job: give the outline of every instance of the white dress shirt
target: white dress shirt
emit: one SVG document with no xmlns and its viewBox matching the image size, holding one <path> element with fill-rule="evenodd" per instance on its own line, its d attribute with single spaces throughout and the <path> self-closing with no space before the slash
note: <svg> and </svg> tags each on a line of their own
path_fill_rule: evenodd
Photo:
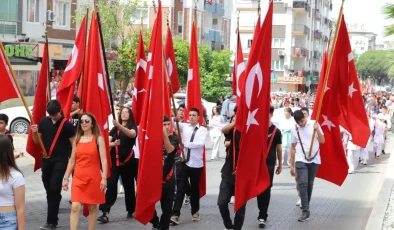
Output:
<svg viewBox="0 0 394 230">
<path fill-rule="evenodd" d="M 304 156 L 309 157 L 309 153 L 311 141 L 314 129 L 313 127 L 315 122 L 314 120 L 308 120 L 306 125 L 303 127 L 299 127 L 301 126 L 297 125 L 300 137 L 305 151 L 305 156 L 302 150 L 300 142 L 295 126 L 292 128 L 291 133 L 291 143 L 296 145 L 295 162 L 313 163 L 317 164 L 321 164 L 320 151 L 319 149 L 320 145 L 318 141 L 318 135 L 316 132 L 314 142 L 311 154 L 311 157 L 315 156 L 316 152 L 317 153 L 316 157 L 311 161 L 307 161 Z M 324 135 L 321 129 L 320 125 L 319 124 L 319 128 L 322 134 Z"/>
<path fill-rule="evenodd" d="M 186 165 L 192 168 L 200 168 L 204 167 L 203 157 L 205 144 L 208 133 L 207 129 L 205 127 L 198 125 L 193 127 L 191 124 L 183 123 L 179 123 L 180 128 L 182 135 L 182 140 L 184 144 L 184 149 L 185 157 L 187 157 L 188 150 L 190 149 L 190 158 Z M 193 142 L 190 142 L 195 127 L 199 127 L 195 134 Z"/>
</svg>

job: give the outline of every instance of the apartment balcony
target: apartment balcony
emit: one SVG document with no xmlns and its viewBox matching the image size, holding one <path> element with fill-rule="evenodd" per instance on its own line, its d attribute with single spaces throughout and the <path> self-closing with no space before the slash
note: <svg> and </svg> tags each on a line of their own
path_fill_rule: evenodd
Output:
<svg viewBox="0 0 394 230">
<path fill-rule="evenodd" d="M 204 6 L 204 10 L 212 13 L 215 14 L 222 16 L 226 15 L 225 14 L 225 11 L 220 4 L 216 3 L 217 2 L 212 2 L 212 4 L 205 3 Z"/>
<path fill-rule="evenodd" d="M 295 58 L 304 58 L 308 56 L 309 51 L 307 49 L 298 47 L 292 47 L 291 52 L 291 56 Z"/>
<path fill-rule="evenodd" d="M 313 58 L 317 59 L 321 58 L 321 53 L 318 51 L 313 51 Z"/>
<path fill-rule="evenodd" d="M 305 1 L 293 1 L 293 9 L 292 7 L 293 12 L 296 12 L 305 13 L 309 12 L 309 8 L 310 8 L 308 3 Z"/>
<path fill-rule="evenodd" d="M 12 35 L 16 36 L 21 33 L 21 23 L 16 21 L 4 21 L 0 20 L 0 34 L 5 35 Z"/>
<path fill-rule="evenodd" d="M 309 29 L 306 25 L 300 24 L 293 24 L 292 27 L 292 35 L 297 35 L 301 36 L 303 35 L 307 35 L 309 31 Z"/>
<path fill-rule="evenodd" d="M 319 21 L 321 20 L 321 15 L 320 11 L 319 11 L 315 9 L 314 14 L 315 21 L 316 20 L 320 20 Z"/>
<path fill-rule="evenodd" d="M 323 36 L 321 31 L 317 30 L 315 30 L 314 33 L 314 38 L 317 39 L 321 39 L 322 37 Z"/>
<path fill-rule="evenodd" d="M 223 42 L 223 35 L 221 31 L 219 31 L 211 29 L 204 29 L 204 40 L 208 41 Z"/>
</svg>

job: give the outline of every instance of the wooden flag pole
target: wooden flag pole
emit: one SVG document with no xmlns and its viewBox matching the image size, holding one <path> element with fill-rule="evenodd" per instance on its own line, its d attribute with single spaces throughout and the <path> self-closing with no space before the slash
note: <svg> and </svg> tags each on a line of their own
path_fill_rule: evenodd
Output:
<svg viewBox="0 0 394 230">
<path fill-rule="evenodd" d="M 329 59 L 328 64 L 324 77 L 323 86 L 321 94 L 318 102 L 317 113 L 315 120 L 315 123 L 318 123 L 321 114 L 322 104 L 324 96 L 324 92 L 327 84 L 328 78 L 328 77 L 332 63 L 334 48 L 335 48 L 338 35 L 339 27 L 341 23 L 342 19 L 341 21 L 343 10 L 344 0 L 342 0 L 341 8 L 340 9 L 337 22 L 333 40 L 332 45 L 333 43 L 333 47 L 331 48 L 331 52 L 329 52 Z M 312 136 L 309 152 L 308 158 L 310 161 L 312 154 L 312 150 L 316 133 L 316 130 L 314 130 Z"/>
<path fill-rule="evenodd" d="M 6 61 L 8 67 L 13 78 L 15 84 L 18 90 L 18 92 L 23 103 L 26 111 L 29 117 L 31 125 L 35 125 L 36 124 L 31 113 L 29 109 L 26 101 L 23 95 L 23 93 L 18 82 L 16 77 L 9 60 L 4 49 L 3 43 L 0 40 L 0 46 L 2 54 L 3 54 Z M 32 135 L 37 135 L 37 138 L 40 146 L 43 152 L 43 156 L 46 157 L 48 155 L 44 146 L 40 135 L 37 134 L 39 133 L 36 133 Z"/>
</svg>

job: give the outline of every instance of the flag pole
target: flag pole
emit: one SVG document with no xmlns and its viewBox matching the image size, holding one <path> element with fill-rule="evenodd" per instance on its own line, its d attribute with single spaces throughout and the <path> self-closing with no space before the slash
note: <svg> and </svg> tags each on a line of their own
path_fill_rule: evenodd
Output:
<svg viewBox="0 0 394 230">
<path fill-rule="evenodd" d="M 23 93 L 21 89 L 17 79 L 11 65 L 7 55 L 6 54 L 3 44 L 0 40 L 0 45 L 1 51 L 4 56 L 8 67 L 13 78 L 15 84 L 18 90 L 18 92 L 23 103 L 26 111 L 29 117 L 31 125 L 35 125 L 36 124 L 31 113 L 29 109 L 26 101 L 23 95 Z M 43 156 L 46 157 L 47 157 L 47 153 L 42 141 L 41 136 L 36 133 L 32 135 L 37 135 L 37 138 L 40 146 L 43 152 Z"/>
<path fill-rule="evenodd" d="M 81 86 L 81 93 L 80 104 L 80 108 L 83 108 L 83 104 L 84 80 L 86 56 L 86 52 L 88 31 L 87 32 L 88 28 L 89 12 L 89 8 L 86 9 L 86 13 L 85 20 L 86 18 L 85 29 L 85 35 L 84 48 L 83 46 L 84 52 L 82 65 L 82 69 L 78 82 L 78 87 L 79 89 L 79 84 L 83 84 Z"/>
<path fill-rule="evenodd" d="M 105 53 L 105 49 L 103 37 L 101 24 L 100 15 L 98 11 L 96 11 L 98 23 L 99 32 L 100 36 L 101 46 L 105 69 L 106 75 L 107 86 L 110 100 L 111 108 L 112 112 L 113 120 L 116 120 L 114 106 L 112 94 L 112 90 L 111 90 L 109 74 L 107 61 Z"/>
<path fill-rule="evenodd" d="M 340 9 L 336 26 L 334 35 L 333 42 L 332 41 L 333 46 L 331 49 L 331 53 L 328 49 L 329 55 L 328 65 L 325 72 L 322 90 L 321 95 L 318 102 L 317 112 L 315 120 L 315 124 L 316 122 L 317 124 L 320 119 L 321 112 L 324 95 L 324 94 L 328 79 L 328 77 L 332 63 L 333 55 L 338 35 L 339 27 L 341 23 L 342 20 L 341 20 L 343 12 L 343 7 L 345 0 L 342 0 L 341 8 Z M 308 158 L 309 160 L 311 159 L 313 144 L 314 146 L 314 141 L 316 133 L 316 130 L 314 130 L 312 136 L 309 152 Z"/>
<path fill-rule="evenodd" d="M 52 90 L 50 85 L 51 81 L 50 67 L 49 52 L 48 34 L 48 29 L 47 31 L 48 23 L 46 23 L 45 38 L 45 43 L 47 47 L 46 52 L 45 54 L 42 54 L 47 56 L 47 77 L 47 92 L 48 100 L 51 100 L 51 92 Z"/>
<path fill-rule="evenodd" d="M 174 116 L 176 116 L 177 112 L 175 105 L 175 99 L 173 94 L 173 90 L 171 82 L 169 79 L 169 73 L 166 61 L 164 61 L 168 59 L 167 58 L 165 55 L 164 49 L 163 51 L 163 55 L 165 70 L 167 78 L 167 81 L 169 89 L 169 93 L 170 93 L 173 106 L 172 105 Z M 183 145 L 182 136 L 180 133 L 180 128 L 179 123 L 177 119 L 175 119 L 176 124 L 178 132 L 179 141 L 181 146 Z M 184 150 L 185 149 L 182 149 L 181 154 L 182 159 L 185 159 Z M 169 28 L 169 20 L 167 16 L 167 25 Z"/>
</svg>

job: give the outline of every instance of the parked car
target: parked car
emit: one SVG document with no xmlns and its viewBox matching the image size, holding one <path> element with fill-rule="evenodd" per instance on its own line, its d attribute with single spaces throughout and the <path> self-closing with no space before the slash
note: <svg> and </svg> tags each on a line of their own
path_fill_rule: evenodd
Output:
<svg viewBox="0 0 394 230">
<path fill-rule="evenodd" d="M 19 106 L 17 107 L 13 107 L 0 110 L 0 113 L 6 114 L 9 118 L 8 125 L 6 128 L 8 130 L 12 133 L 23 134 L 27 134 L 29 129 L 30 123 L 30 119 L 28 115 L 24 106 Z M 33 107 L 31 105 L 28 109 L 32 112 Z"/>
<path fill-rule="evenodd" d="M 209 119 L 212 115 L 212 109 L 215 105 L 216 107 L 216 103 L 210 102 L 202 98 L 201 102 L 202 100 L 203 113 L 206 120 L 209 121 Z M 181 100 L 184 104 L 186 99 L 186 94 L 184 93 L 175 93 L 174 95 L 175 99 L 178 99 Z"/>
</svg>

